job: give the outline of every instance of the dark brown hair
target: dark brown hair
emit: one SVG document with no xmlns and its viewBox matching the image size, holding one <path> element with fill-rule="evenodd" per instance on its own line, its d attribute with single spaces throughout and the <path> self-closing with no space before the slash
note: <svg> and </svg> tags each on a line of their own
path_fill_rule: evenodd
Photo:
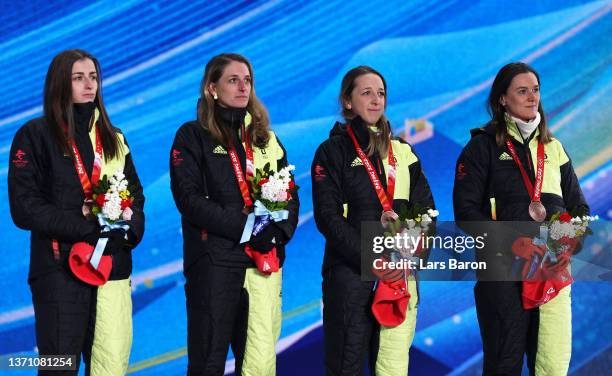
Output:
<svg viewBox="0 0 612 376">
<path fill-rule="evenodd" d="M 487 101 L 487 109 L 492 118 L 489 124 L 493 124 L 496 128 L 496 140 L 498 145 L 502 147 L 509 136 L 505 119 L 506 109 L 501 105 L 500 100 L 502 96 L 507 94 L 507 91 L 514 77 L 520 74 L 527 73 L 533 73 L 537 80 L 539 86 L 541 81 L 538 74 L 532 67 L 525 63 L 519 62 L 514 62 L 506 65 L 500 69 L 493 82 Z M 538 127 L 540 132 L 538 138 L 539 142 L 544 144 L 551 141 L 552 136 L 548 128 L 541 100 L 539 100 L 538 111 L 541 117 L 540 123 Z"/>
<path fill-rule="evenodd" d="M 252 143 L 259 147 L 264 147 L 268 144 L 270 127 L 268 112 L 256 95 L 255 90 L 255 84 L 253 70 L 251 63 L 243 56 L 235 53 L 224 53 L 214 57 L 207 63 L 201 84 L 200 91 L 200 100 L 198 104 L 198 121 L 203 128 L 209 131 L 214 140 L 226 147 L 233 146 L 233 141 L 234 136 L 229 128 L 225 127 L 220 127 L 215 118 L 215 100 L 208 90 L 210 83 L 217 83 L 221 77 L 227 65 L 233 62 L 237 62 L 245 64 L 248 68 L 251 79 L 251 89 L 247 106 L 247 111 L 252 115 L 252 122 L 247 131 L 247 136 Z"/>
<path fill-rule="evenodd" d="M 56 55 L 49 66 L 45 81 L 44 92 L 44 117 L 62 151 L 73 155 L 68 141 L 74 139 L 75 129 L 72 94 L 72 69 L 75 62 L 80 60 L 89 59 L 94 63 L 96 69 L 98 86 L 94 102 L 99 111 L 98 125 L 99 127 L 105 160 L 113 159 L 118 156 L 121 146 L 119 138 L 112 126 L 103 102 L 101 80 L 102 74 L 99 62 L 94 56 L 84 50 L 75 49 L 64 51 Z"/>
<path fill-rule="evenodd" d="M 387 85 L 385 80 L 381 73 L 368 66 L 358 66 L 348 71 L 343 78 L 341 85 L 341 90 L 339 96 L 339 101 L 342 111 L 342 115 L 346 121 L 350 121 L 357 116 L 349 109 L 345 105 L 350 98 L 355 86 L 355 82 L 358 77 L 367 74 L 374 74 L 380 77 L 383 83 L 385 94 L 385 109 L 387 104 Z M 368 156 L 372 156 L 376 152 L 382 155 L 386 155 L 389 147 L 390 139 L 392 135 L 389 123 L 384 113 L 375 125 L 382 131 L 377 135 L 370 132 L 370 140 L 366 152 Z"/>
</svg>

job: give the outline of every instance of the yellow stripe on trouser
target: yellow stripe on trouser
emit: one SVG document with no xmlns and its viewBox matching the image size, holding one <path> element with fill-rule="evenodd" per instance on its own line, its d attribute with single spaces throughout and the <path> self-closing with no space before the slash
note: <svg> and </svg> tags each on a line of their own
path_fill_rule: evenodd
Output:
<svg viewBox="0 0 612 376">
<path fill-rule="evenodd" d="M 128 367 L 132 341 L 132 305 L 130 279 L 109 281 L 98 289 L 97 294 L 96 317 L 94 337 L 91 360 L 91 376 L 112 376 L 125 375 Z"/>
<path fill-rule="evenodd" d="M 548 376 L 567 375 L 571 356 L 572 329 L 571 320 L 572 316 L 571 309 L 571 284 L 561 290 L 557 296 L 548 302 L 539 307 L 539 321 L 537 351 L 536 357 L 535 372 L 537 376 Z"/>
<path fill-rule="evenodd" d="M 282 269 L 269 275 L 264 274 L 255 268 L 248 268 L 246 272 L 244 286 L 248 293 L 249 299 L 247 337 L 242 369 L 242 376 L 263 376 L 276 374 L 276 359 L 275 346 L 280 336 L 282 317 Z"/>
<path fill-rule="evenodd" d="M 414 337 L 416 322 L 418 297 L 416 283 L 414 276 L 410 276 L 408 282 L 408 288 L 411 296 L 406 314 L 406 318 L 403 323 L 396 327 L 391 327 L 381 326 L 380 331 L 379 349 L 375 368 L 376 376 L 387 376 L 404 375 L 408 375 L 409 351 Z"/>
</svg>

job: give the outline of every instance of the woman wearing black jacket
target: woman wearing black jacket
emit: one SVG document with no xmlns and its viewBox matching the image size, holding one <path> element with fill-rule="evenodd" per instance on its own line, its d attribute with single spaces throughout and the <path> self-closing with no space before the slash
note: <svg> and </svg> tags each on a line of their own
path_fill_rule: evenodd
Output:
<svg viewBox="0 0 612 376">
<path fill-rule="evenodd" d="M 540 80 L 536 71 L 525 63 L 510 63 L 500 70 L 494 80 L 488 100 L 488 108 L 492 118 L 483 128 L 471 130 L 472 138 L 463 150 L 457 162 L 453 201 L 456 220 L 462 222 L 464 227 L 478 230 L 470 221 L 480 222 L 476 226 L 492 228 L 492 220 L 502 221 L 541 222 L 549 219 L 552 214 L 574 209 L 589 211 L 570 159 L 559 141 L 549 133 L 540 97 Z M 523 285 L 521 281 L 508 281 L 507 277 L 513 261 L 512 240 L 496 240 L 492 248 L 485 248 L 480 256 L 489 263 L 488 268 L 496 272 L 480 275 L 474 291 L 484 353 L 483 375 L 520 375 L 525 352 L 527 357 L 530 374 L 543 375 L 567 375 L 571 353 L 571 311 L 570 286 L 563 288 L 556 297 L 537 308 L 524 310 L 522 302 Z M 524 179 L 520 165 L 525 173 Z"/>
<path fill-rule="evenodd" d="M 67 50 L 57 55 L 50 64 L 45 83 L 44 100 L 44 117 L 31 120 L 18 130 L 12 143 L 8 179 L 11 215 L 16 225 L 31 232 L 31 245 L 29 279 L 35 313 L 37 346 L 40 355 L 76 355 L 77 370 L 66 374 L 77 374 L 81 353 L 89 372 L 98 375 L 117 375 L 126 373 L 132 340 L 131 293 L 129 278 L 132 270 L 131 250 L 139 243 L 144 231 L 144 198 L 128 145 L 120 130 L 112 126 L 106 112 L 101 92 L 100 66 L 96 58 L 83 50 Z M 122 171 L 129 183 L 131 194 L 134 199 L 131 218 L 127 221 L 129 229 L 102 233 L 97 221 L 85 216 L 91 205 L 86 200 L 86 189 L 91 192 L 94 170 L 101 176 L 111 176 L 117 171 Z M 68 266 L 69 253 L 75 243 L 84 242 L 95 245 L 99 238 L 109 238 L 103 254 L 112 256 L 112 270 L 106 283 L 98 288 L 78 280 Z M 102 155 L 95 152 L 94 145 L 102 149 Z"/>
<path fill-rule="evenodd" d="M 260 272 L 245 251 L 245 244 L 240 244 L 247 218 L 250 194 L 247 183 L 240 189 L 238 174 L 245 180 L 250 166 L 261 170 L 268 162 L 273 172 L 287 166 L 286 152 L 275 134 L 270 130 L 267 112 L 255 94 L 252 67 L 246 58 L 237 54 L 221 54 L 211 59 L 206 66 L 201 86 L 201 98 L 198 104 L 198 120 L 183 124 L 177 132 L 170 155 L 171 186 L 175 202 L 182 216 L 185 284 L 187 303 L 188 335 L 188 375 L 223 375 L 228 350 L 231 343 L 236 362 L 236 374 L 274 375 L 276 368 L 275 345 L 280 335 L 281 323 L 281 290 L 282 270 L 268 274 Z M 285 245 L 291 238 L 297 225 L 299 201 L 295 194 L 287 208 L 289 214 L 288 219 L 270 224 L 260 233 L 250 239 L 248 245 L 264 258 L 275 250 L 281 267 L 285 257 Z"/>
<path fill-rule="evenodd" d="M 384 115 L 387 95 L 386 84 L 381 74 L 366 65 L 349 70 L 343 79 L 340 95 L 340 103 L 346 124 L 336 123 L 330 133 L 329 139 L 322 143 L 316 151 L 311 170 L 313 193 L 314 216 L 318 228 L 326 239 L 323 267 L 323 320 L 325 344 L 325 366 L 328 375 L 363 375 L 364 359 L 369 356 L 371 369 L 378 375 L 406 374 L 408 367 L 408 352 L 413 338 L 416 321 L 416 304 L 418 300 L 415 281 L 412 277 L 407 284 L 411 296 L 405 321 L 397 328 L 381 327 L 376 321 L 371 310 L 374 283 L 362 281 L 360 242 L 361 224 L 365 221 L 381 221 L 381 216 L 394 217 L 393 211 L 399 212 L 403 205 L 417 205 L 434 209 L 433 198 L 419 161 L 411 146 L 401 139 L 392 137 L 390 125 Z M 386 208 L 381 202 L 362 158 L 357 154 L 356 141 L 370 162 L 380 182 L 391 207 Z M 395 167 L 394 191 L 389 193 L 388 177 L 393 163 Z M 405 278 L 401 271 L 387 277 L 392 279 Z"/>
</svg>

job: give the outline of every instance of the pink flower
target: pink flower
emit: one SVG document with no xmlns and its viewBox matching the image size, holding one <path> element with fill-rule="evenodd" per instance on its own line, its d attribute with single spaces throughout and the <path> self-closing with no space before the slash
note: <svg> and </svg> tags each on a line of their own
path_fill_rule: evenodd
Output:
<svg viewBox="0 0 612 376">
<path fill-rule="evenodd" d="M 130 207 L 128 207 L 124 209 L 122 215 L 122 219 L 127 221 L 131 220 L 131 219 L 133 212 Z"/>
</svg>

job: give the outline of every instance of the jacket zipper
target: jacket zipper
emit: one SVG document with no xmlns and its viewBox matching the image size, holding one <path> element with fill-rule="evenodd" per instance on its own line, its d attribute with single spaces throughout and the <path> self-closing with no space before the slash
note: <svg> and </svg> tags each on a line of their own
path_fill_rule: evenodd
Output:
<svg viewBox="0 0 612 376">
<path fill-rule="evenodd" d="M 528 163 L 529 170 L 532 171 L 533 169 L 532 163 L 530 155 L 531 154 L 529 145 L 527 145 L 526 152 L 527 159 Z"/>
</svg>

